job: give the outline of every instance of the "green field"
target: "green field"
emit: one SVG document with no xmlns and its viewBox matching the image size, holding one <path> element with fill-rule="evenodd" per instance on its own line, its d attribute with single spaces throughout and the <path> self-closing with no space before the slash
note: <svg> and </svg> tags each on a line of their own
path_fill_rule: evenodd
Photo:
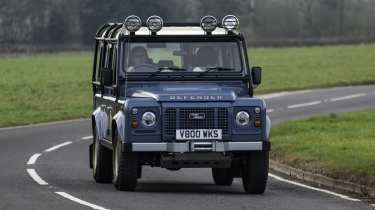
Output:
<svg viewBox="0 0 375 210">
<path fill-rule="evenodd" d="M 271 48 L 250 50 L 252 62 L 252 65 L 259 65 L 263 67 L 264 71 L 263 83 L 259 89 L 259 93 L 266 92 L 271 92 L 279 90 L 296 90 L 300 89 L 324 87 L 339 86 L 368 83 L 375 84 L 375 44 L 370 45 L 342 46 L 326 47 L 292 48 L 269 49 Z"/>
<path fill-rule="evenodd" d="M 49 121 L 88 117 L 91 111 L 91 99 L 90 74 L 92 63 L 91 53 L 63 53 L 59 54 L 41 54 L 30 56 L 0 56 L 0 127 Z M 355 84 L 375 83 L 375 60 L 373 56 L 375 52 L 375 44 L 370 45 L 345 46 L 298 48 L 264 49 L 260 48 L 250 50 L 252 64 L 263 66 L 264 71 L 263 83 L 257 91 L 259 93 L 276 91 Z"/>
<path fill-rule="evenodd" d="M 0 58 L 0 127 L 41 122 L 87 117 L 89 116 L 92 102 L 91 96 L 90 79 L 90 74 L 91 58 L 89 53 L 75 53 L 65 54 L 54 55 L 43 55 Z"/>
<path fill-rule="evenodd" d="M 284 123 L 272 129 L 272 147 L 271 158 L 280 162 L 309 171 L 330 176 L 328 177 L 338 178 L 375 187 L 375 109 L 370 111 L 336 114 L 332 114 L 321 117 L 316 117 L 306 120 L 297 121 Z"/>
</svg>

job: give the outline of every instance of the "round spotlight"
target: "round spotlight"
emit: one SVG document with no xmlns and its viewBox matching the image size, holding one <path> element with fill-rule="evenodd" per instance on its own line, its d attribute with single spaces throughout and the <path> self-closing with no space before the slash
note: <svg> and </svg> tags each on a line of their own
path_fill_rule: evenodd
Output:
<svg viewBox="0 0 375 210">
<path fill-rule="evenodd" d="M 138 16 L 132 15 L 131 15 L 127 17 L 124 22 L 124 26 L 127 30 L 131 32 L 135 32 L 139 30 L 141 28 L 141 24 L 142 24 L 141 20 Z"/>
<path fill-rule="evenodd" d="M 151 32 L 156 32 L 160 31 L 163 26 L 163 21 L 161 17 L 154 15 L 152 16 L 151 16 L 147 19 L 146 23 L 148 28 Z"/>
<path fill-rule="evenodd" d="M 225 16 L 222 20 L 222 26 L 228 31 L 232 31 L 238 28 L 239 22 L 238 18 L 236 16 L 232 15 L 229 15 Z"/>
<path fill-rule="evenodd" d="M 200 25 L 203 30 L 207 32 L 211 32 L 215 30 L 217 26 L 217 21 L 215 17 L 211 16 L 204 16 L 201 20 L 201 21 Z"/>
</svg>

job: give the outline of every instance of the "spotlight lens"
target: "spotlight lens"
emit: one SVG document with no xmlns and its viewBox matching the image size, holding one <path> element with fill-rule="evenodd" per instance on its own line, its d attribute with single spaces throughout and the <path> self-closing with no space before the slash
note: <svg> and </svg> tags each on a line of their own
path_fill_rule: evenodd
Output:
<svg viewBox="0 0 375 210">
<path fill-rule="evenodd" d="M 228 31 L 232 31 L 238 28 L 239 22 L 238 18 L 236 16 L 232 15 L 228 15 L 224 17 L 222 21 L 222 26 Z"/>
<path fill-rule="evenodd" d="M 215 17 L 211 16 L 205 16 L 201 19 L 201 23 L 200 24 L 202 29 L 207 32 L 211 32 L 215 30 L 217 26 L 217 21 Z"/>
<path fill-rule="evenodd" d="M 142 23 L 140 18 L 139 17 L 134 15 L 131 15 L 127 17 L 124 22 L 124 26 L 127 30 L 131 32 L 135 32 L 139 30 L 141 26 L 141 22 Z"/>
<path fill-rule="evenodd" d="M 147 19 L 146 23 L 148 28 L 151 32 L 156 32 L 160 30 L 163 26 L 163 21 L 161 17 L 154 15 L 155 16 L 151 16 Z"/>
</svg>

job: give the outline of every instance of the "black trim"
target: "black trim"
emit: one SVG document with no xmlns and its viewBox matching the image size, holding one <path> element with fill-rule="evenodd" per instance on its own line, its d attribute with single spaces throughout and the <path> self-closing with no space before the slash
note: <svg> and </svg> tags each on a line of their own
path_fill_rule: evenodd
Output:
<svg viewBox="0 0 375 210">
<path fill-rule="evenodd" d="M 132 152 L 132 144 L 130 143 L 126 143 L 122 142 L 122 152 L 128 152 L 128 153 Z"/>
<path fill-rule="evenodd" d="M 151 77 L 152 73 L 128 73 L 128 77 L 127 80 L 130 81 L 168 81 L 172 80 L 191 81 L 199 81 L 218 80 L 222 81 L 229 80 L 241 80 L 245 82 L 248 82 L 248 76 L 243 74 L 242 72 L 232 73 L 226 73 L 222 72 L 218 73 L 211 73 L 204 75 L 204 77 L 201 76 L 200 72 L 180 72 L 176 73 L 172 72 L 166 72 L 164 73 L 159 73 L 158 75 L 152 76 Z"/>
<path fill-rule="evenodd" d="M 263 141 L 263 147 L 262 145 L 263 151 L 270 151 L 271 149 L 271 142 L 267 140 L 268 141 Z"/>
</svg>

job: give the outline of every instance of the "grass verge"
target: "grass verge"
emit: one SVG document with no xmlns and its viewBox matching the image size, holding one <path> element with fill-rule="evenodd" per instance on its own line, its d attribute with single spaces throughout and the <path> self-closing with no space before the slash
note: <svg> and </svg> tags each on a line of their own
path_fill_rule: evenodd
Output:
<svg viewBox="0 0 375 210">
<path fill-rule="evenodd" d="M 91 88 L 90 84 L 92 60 L 92 53 L 80 53 L 41 54 L 30 56 L 16 56 L 0 57 L 0 127 L 85 117 L 89 117 L 91 106 Z M 257 94 L 261 93 L 288 90 L 345 85 L 375 83 L 375 60 L 372 56 L 375 52 L 375 44 L 367 45 L 297 48 L 270 49 L 256 48 L 250 50 L 250 59 L 253 65 L 259 65 L 264 67 L 263 76 L 263 84 L 257 90 Z"/>
<path fill-rule="evenodd" d="M 257 93 L 274 92 L 284 90 L 296 90 L 310 88 L 315 88 L 364 84 L 375 84 L 375 60 L 373 56 L 375 53 L 375 44 L 369 45 L 335 46 L 296 48 L 281 48 L 273 49 L 269 48 L 249 50 L 251 60 L 253 65 L 258 65 L 263 67 L 263 84 L 257 89 Z"/>
<path fill-rule="evenodd" d="M 336 178 L 366 185 L 371 187 L 375 187 L 375 123 L 375 110 L 368 110 L 370 111 L 334 114 L 297 121 L 292 121 L 281 124 L 272 129 L 272 140 L 273 142 L 271 156 L 272 159 L 285 164 L 308 171 L 325 175 L 329 177 Z"/>
</svg>

